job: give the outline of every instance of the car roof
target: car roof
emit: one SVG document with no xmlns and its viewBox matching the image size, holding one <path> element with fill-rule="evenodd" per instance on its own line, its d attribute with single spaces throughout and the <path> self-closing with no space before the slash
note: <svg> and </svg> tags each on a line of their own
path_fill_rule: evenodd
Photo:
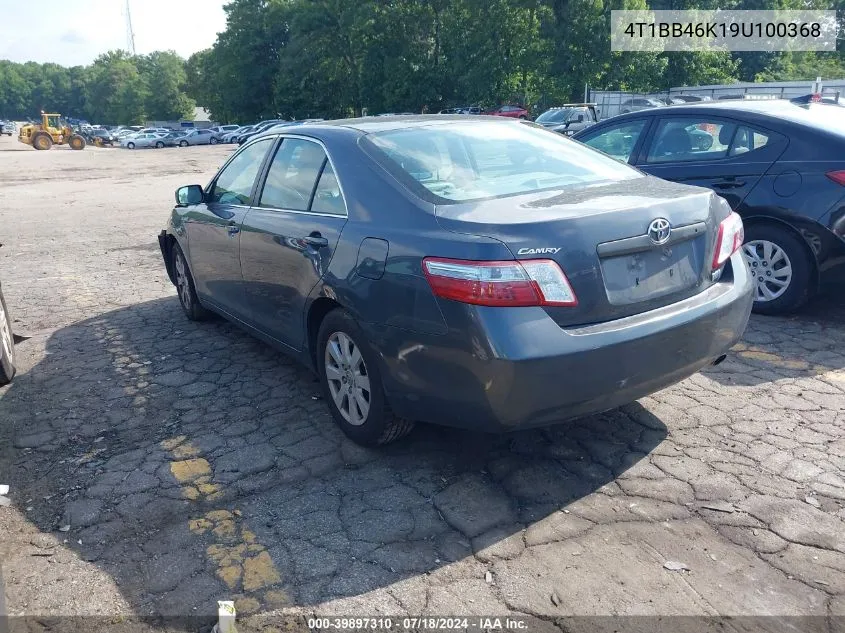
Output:
<svg viewBox="0 0 845 633">
<path fill-rule="evenodd" d="M 793 103 L 785 99 L 770 100 L 705 101 L 665 106 L 653 111 L 648 110 L 622 114 L 612 117 L 613 120 L 634 119 L 653 114 L 663 116 L 670 114 L 689 114 L 694 113 L 727 116 L 731 113 L 742 113 L 815 127 L 822 129 L 827 129 L 823 122 L 815 120 L 812 114 L 815 109 L 824 108 L 826 113 L 837 106 L 829 104 L 815 103 L 805 105 Z"/>
<path fill-rule="evenodd" d="M 428 115 L 398 115 L 341 119 L 306 123 L 292 128 L 296 132 L 325 128 L 346 128 L 367 134 L 388 131 L 398 129 L 404 129 L 434 125 L 444 125 L 451 122 L 462 121 L 475 123 L 486 122 L 506 125 L 518 123 L 514 120 L 501 117 L 472 115 L 449 115 L 432 114 Z"/>
</svg>

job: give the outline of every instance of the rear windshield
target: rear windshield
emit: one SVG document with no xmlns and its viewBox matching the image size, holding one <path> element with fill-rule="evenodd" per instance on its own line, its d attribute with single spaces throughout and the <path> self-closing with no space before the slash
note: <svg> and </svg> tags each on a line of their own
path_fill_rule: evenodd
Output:
<svg viewBox="0 0 845 633">
<path fill-rule="evenodd" d="M 436 202 L 451 201 L 456 202 L 529 193 L 535 191 L 638 178 L 642 175 L 636 170 L 597 151 L 530 124 L 462 121 L 421 127 L 414 127 L 371 134 L 366 138 L 387 161 L 386 166 L 404 180 L 425 198 L 425 191 L 437 198 Z"/>
</svg>

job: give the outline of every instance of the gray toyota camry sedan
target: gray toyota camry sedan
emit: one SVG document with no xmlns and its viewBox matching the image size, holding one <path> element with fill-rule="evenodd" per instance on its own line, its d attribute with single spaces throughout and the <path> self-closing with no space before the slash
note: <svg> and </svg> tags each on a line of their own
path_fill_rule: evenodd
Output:
<svg viewBox="0 0 845 633">
<path fill-rule="evenodd" d="M 489 117 L 414 116 L 353 119 L 304 125 L 255 137 L 233 154 L 208 185 L 180 187 L 168 225 L 159 238 L 166 267 L 187 317 L 196 320 L 216 312 L 302 361 L 319 374 L 330 411 L 347 436 L 362 444 L 382 444 L 403 436 L 415 420 L 496 432 L 549 424 L 614 408 L 677 382 L 722 358 L 746 328 L 752 303 L 752 283 L 741 252 L 744 225 L 723 199 L 708 190 L 659 180 L 564 137 L 521 122 Z"/>
</svg>

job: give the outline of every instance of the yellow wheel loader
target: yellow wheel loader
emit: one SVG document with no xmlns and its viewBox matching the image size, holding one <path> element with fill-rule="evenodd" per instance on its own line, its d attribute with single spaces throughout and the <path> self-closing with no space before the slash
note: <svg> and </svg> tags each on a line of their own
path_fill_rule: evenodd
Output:
<svg viewBox="0 0 845 633">
<path fill-rule="evenodd" d="M 26 124 L 20 127 L 18 141 L 31 146 L 38 150 L 50 150 L 54 144 L 59 145 L 68 144 L 72 150 L 83 150 L 86 146 L 86 140 L 80 135 L 75 133 L 71 127 L 65 123 L 59 114 L 47 114 L 42 112 L 42 119 L 41 123 Z"/>
</svg>

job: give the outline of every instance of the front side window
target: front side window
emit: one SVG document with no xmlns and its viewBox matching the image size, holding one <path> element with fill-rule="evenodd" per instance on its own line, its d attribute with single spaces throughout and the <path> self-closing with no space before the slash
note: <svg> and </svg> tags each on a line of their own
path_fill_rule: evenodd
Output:
<svg viewBox="0 0 845 633">
<path fill-rule="evenodd" d="M 697 117 L 675 117 L 663 119 L 659 121 L 647 155 L 647 161 L 651 163 L 718 160 L 727 157 L 737 129 L 736 123 Z"/>
<path fill-rule="evenodd" d="M 628 162 L 635 146 L 645 126 L 646 119 L 625 122 L 604 128 L 599 132 L 592 132 L 582 139 L 582 142 L 620 161 Z"/>
<path fill-rule="evenodd" d="M 638 178 L 639 172 L 563 137 L 530 125 L 468 121 L 393 130 L 367 135 L 365 142 L 374 148 L 377 160 L 383 159 L 412 190 L 447 201 L 463 201 L 528 193 L 535 191 Z"/>
<path fill-rule="evenodd" d="M 224 204 L 234 204 L 245 205 L 249 204 L 251 193 L 255 180 L 264 158 L 274 139 L 269 138 L 258 141 L 246 147 L 234 157 L 219 174 L 212 188 L 210 202 Z"/>
<path fill-rule="evenodd" d="M 320 145 L 314 142 L 295 138 L 285 138 L 271 163 L 260 199 L 260 205 L 274 208 L 304 211 L 308 210 L 317 179 L 326 160 L 326 154 Z"/>
</svg>

